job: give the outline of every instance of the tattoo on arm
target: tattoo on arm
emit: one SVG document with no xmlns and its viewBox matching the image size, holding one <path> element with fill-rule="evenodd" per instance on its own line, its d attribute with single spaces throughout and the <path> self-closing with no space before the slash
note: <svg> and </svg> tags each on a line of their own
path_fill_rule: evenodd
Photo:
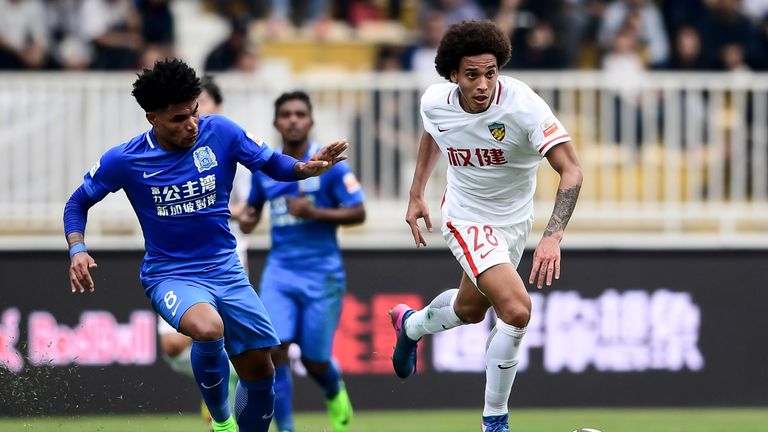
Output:
<svg viewBox="0 0 768 432">
<path fill-rule="evenodd" d="M 553 212 L 545 230 L 543 236 L 548 237 L 557 232 L 563 231 L 568 223 L 571 216 L 572 216 L 580 190 L 581 185 L 577 185 L 570 188 L 562 190 L 563 189 L 558 190 Z"/>
<path fill-rule="evenodd" d="M 76 232 L 72 232 L 67 236 L 67 240 L 69 248 L 70 248 L 76 244 L 83 243 L 84 243 L 84 238 L 82 233 Z"/>
</svg>

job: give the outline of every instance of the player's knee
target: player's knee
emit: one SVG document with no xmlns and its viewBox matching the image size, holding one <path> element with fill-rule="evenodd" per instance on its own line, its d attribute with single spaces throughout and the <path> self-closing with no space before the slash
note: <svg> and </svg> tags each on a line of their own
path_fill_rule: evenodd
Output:
<svg viewBox="0 0 768 432">
<path fill-rule="evenodd" d="M 222 320 L 209 320 L 205 321 L 192 322 L 186 329 L 187 334 L 195 340 L 200 341 L 211 341 L 221 339 L 223 336 L 224 330 Z"/>
<path fill-rule="evenodd" d="M 487 310 L 487 307 L 480 307 L 476 305 L 468 305 L 464 304 L 460 305 L 458 303 L 454 305 L 455 311 L 457 315 L 463 322 L 472 324 L 482 322 L 485 318 Z"/>
<path fill-rule="evenodd" d="M 519 328 L 523 328 L 527 326 L 531 316 L 531 308 L 524 305 L 515 305 L 513 306 L 509 306 L 497 311 L 498 317 L 505 323 Z"/>
</svg>

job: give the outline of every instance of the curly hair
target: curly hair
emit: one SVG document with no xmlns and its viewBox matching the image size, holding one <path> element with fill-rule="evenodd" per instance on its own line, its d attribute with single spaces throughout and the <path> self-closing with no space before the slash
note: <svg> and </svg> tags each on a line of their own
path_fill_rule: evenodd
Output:
<svg viewBox="0 0 768 432">
<path fill-rule="evenodd" d="M 305 103 L 307 107 L 311 118 L 312 112 L 312 104 L 309 96 L 306 92 L 299 90 L 295 90 L 295 91 L 283 93 L 275 100 L 274 105 L 274 118 L 277 119 L 278 114 L 279 110 L 283 104 L 289 101 L 294 100 L 299 100 Z"/>
<path fill-rule="evenodd" d="M 157 60 L 152 69 L 144 69 L 133 84 L 132 94 L 145 112 L 154 112 L 165 108 L 170 105 L 194 100 L 201 94 L 201 83 L 194 70 L 181 60 L 175 59 Z"/>
<path fill-rule="evenodd" d="M 495 55 L 499 68 L 503 67 L 511 59 L 511 45 L 510 40 L 498 26 L 490 21 L 484 20 L 482 21 L 465 21 L 452 25 L 447 31 L 440 42 L 435 59 L 435 68 L 441 76 L 450 81 L 452 71 L 459 69 L 460 60 L 464 57 L 485 54 Z"/>
</svg>

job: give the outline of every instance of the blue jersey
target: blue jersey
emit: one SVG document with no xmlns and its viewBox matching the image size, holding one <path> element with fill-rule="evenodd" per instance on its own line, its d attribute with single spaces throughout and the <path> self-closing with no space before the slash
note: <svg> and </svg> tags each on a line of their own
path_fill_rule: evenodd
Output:
<svg viewBox="0 0 768 432">
<path fill-rule="evenodd" d="M 271 149 L 225 116 L 213 115 L 200 117 L 197 141 L 193 147 L 185 150 L 165 150 L 159 146 L 153 132 L 149 131 L 107 151 L 96 165 L 85 176 L 83 186 L 91 198 L 98 201 L 109 193 L 123 188 L 137 215 L 143 231 L 146 251 L 140 276 L 207 274 L 211 276 L 227 270 L 237 263 L 236 242 L 227 224 L 230 214 L 228 202 L 238 161 L 252 171 L 258 171 L 273 153 Z"/>
<path fill-rule="evenodd" d="M 298 264 L 303 268 L 328 269 L 341 267 L 341 257 L 336 239 L 337 224 L 315 220 L 304 220 L 289 214 L 285 197 L 297 197 L 303 194 L 318 208 L 352 207 L 361 204 L 364 200 L 364 195 L 361 187 L 347 163 L 342 161 L 317 177 L 312 177 L 295 182 L 279 182 L 259 172 L 253 174 L 249 204 L 260 210 L 266 201 L 270 201 L 271 242 L 270 263 L 277 261 L 290 265 Z M 320 146 L 312 142 L 302 160 L 306 162 L 310 156 L 319 151 Z"/>
</svg>

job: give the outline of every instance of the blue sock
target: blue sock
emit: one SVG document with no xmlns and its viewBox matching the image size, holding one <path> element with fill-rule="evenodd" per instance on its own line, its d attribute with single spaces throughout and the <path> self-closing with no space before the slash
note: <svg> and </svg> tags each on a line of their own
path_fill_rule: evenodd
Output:
<svg viewBox="0 0 768 432">
<path fill-rule="evenodd" d="M 292 414 L 292 378 L 289 364 L 275 366 L 275 413 L 274 417 L 278 427 L 278 431 L 289 431 L 293 432 L 294 428 Z"/>
<path fill-rule="evenodd" d="M 320 385 L 324 392 L 326 399 L 331 399 L 339 393 L 340 389 L 340 383 L 341 377 L 339 368 L 335 361 L 330 361 L 328 367 L 323 375 L 317 376 L 312 375 L 312 378 Z"/>
<path fill-rule="evenodd" d="M 231 415 L 228 400 L 229 361 L 224 348 L 224 338 L 213 341 L 193 341 L 190 358 L 194 375 L 204 401 L 208 408 L 213 419 L 218 422 L 223 422 Z"/>
<path fill-rule="evenodd" d="M 263 380 L 251 381 L 240 379 L 236 390 L 235 409 L 235 414 L 240 432 L 268 432 L 271 421 L 274 414 L 275 405 L 274 376 Z"/>
</svg>

